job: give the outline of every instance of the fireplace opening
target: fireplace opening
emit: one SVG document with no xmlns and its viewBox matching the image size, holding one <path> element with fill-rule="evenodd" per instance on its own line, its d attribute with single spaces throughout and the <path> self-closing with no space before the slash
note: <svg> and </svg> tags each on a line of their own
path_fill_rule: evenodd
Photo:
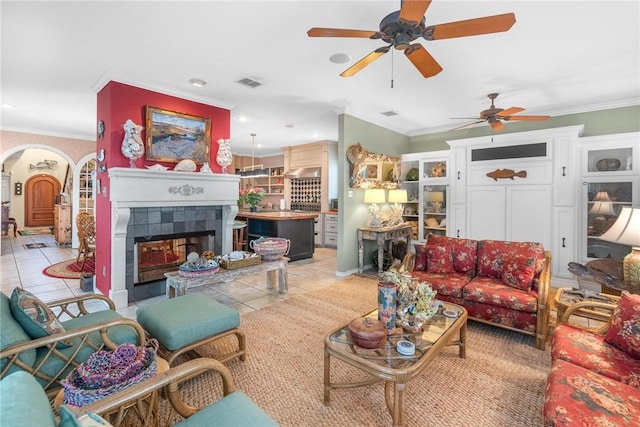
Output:
<svg viewBox="0 0 640 427">
<path fill-rule="evenodd" d="M 181 264 L 185 262 L 187 255 L 191 252 L 201 253 L 207 250 L 214 250 L 215 229 L 208 231 L 139 237 L 135 238 L 134 245 L 134 286 L 165 279 L 164 273 L 171 272 L 177 270 Z"/>
</svg>

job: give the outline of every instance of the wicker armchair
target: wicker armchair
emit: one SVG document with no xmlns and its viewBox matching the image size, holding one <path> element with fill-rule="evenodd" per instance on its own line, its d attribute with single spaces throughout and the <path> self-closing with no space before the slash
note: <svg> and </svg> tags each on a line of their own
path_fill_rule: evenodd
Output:
<svg viewBox="0 0 640 427">
<path fill-rule="evenodd" d="M 0 379 L 13 372 L 21 370 L 31 373 L 43 387 L 51 400 L 61 387 L 60 382 L 73 368 L 83 362 L 96 351 L 104 349 L 112 350 L 124 342 L 133 342 L 143 346 L 145 339 L 144 329 L 132 319 L 124 318 L 116 312 L 114 303 L 109 299 L 101 295 L 89 294 L 46 303 L 65 327 L 65 332 L 51 335 L 33 340 L 26 334 L 18 322 L 13 318 L 9 304 L 9 299 L 4 293 L 0 293 Z M 88 310 L 93 306 L 98 306 L 106 309 Z M 70 346 L 60 344 L 70 342 Z"/>
<path fill-rule="evenodd" d="M 139 423 L 143 425 L 169 426 L 173 425 L 187 427 L 191 425 L 232 425 L 277 426 L 275 422 L 243 393 L 236 390 L 230 370 L 217 360 L 209 358 L 200 358 L 189 361 L 121 391 L 78 409 L 71 407 L 67 408 L 79 415 L 86 413 L 96 413 L 116 427 Z M 179 393 L 182 383 L 206 374 L 213 374 L 222 381 L 222 388 L 217 400 L 207 403 L 202 406 L 193 406 L 184 400 L 190 397 L 197 399 L 201 397 L 195 394 Z M 168 401 L 163 399 L 158 402 L 159 395 L 167 396 Z M 160 410 L 154 410 L 159 404 Z M 166 393 L 157 393 L 162 390 Z"/>
<path fill-rule="evenodd" d="M 81 256 L 84 258 L 81 266 L 81 271 L 83 271 L 85 263 L 88 257 L 92 255 L 95 256 L 96 245 L 95 218 L 90 212 L 80 212 L 76 217 L 76 223 L 79 241 L 79 248 L 76 262 L 79 262 Z"/>
</svg>

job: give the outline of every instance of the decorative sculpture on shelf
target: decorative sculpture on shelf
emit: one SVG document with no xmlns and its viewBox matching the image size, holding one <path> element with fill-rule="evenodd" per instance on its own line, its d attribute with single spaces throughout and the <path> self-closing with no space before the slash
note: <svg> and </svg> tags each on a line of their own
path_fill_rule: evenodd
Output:
<svg viewBox="0 0 640 427">
<path fill-rule="evenodd" d="M 227 167 L 232 164 L 233 159 L 231 150 L 230 145 L 230 139 L 220 139 L 217 141 L 219 146 L 216 161 L 220 165 L 222 169 L 222 173 L 227 174 Z"/>
<path fill-rule="evenodd" d="M 143 126 L 137 125 L 129 118 L 123 126 L 125 133 L 121 149 L 122 154 L 127 158 L 130 159 L 130 167 L 135 168 L 136 166 L 136 160 L 144 155 L 144 145 L 140 136 L 141 132 L 144 128 Z"/>
</svg>

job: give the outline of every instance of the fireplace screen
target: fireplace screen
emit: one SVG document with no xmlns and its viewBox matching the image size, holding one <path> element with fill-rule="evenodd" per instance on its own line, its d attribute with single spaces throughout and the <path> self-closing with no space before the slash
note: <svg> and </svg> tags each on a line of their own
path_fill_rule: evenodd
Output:
<svg viewBox="0 0 640 427">
<path fill-rule="evenodd" d="M 176 270 L 180 265 L 186 261 L 187 241 L 184 237 L 177 239 L 168 239 L 137 243 L 137 283 L 142 283 L 157 280 L 164 279 L 164 273 Z"/>
</svg>

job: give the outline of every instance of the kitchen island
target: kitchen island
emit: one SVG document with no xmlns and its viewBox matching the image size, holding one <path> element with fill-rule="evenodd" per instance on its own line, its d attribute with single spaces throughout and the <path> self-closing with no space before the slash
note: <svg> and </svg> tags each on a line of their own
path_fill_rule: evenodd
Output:
<svg viewBox="0 0 640 427">
<path fill-rule="evenodd" d="M 238 220 L 247 220 L 248 245 L 252 241 L 264 237 L 276 237 L 290 240 L 290 248 L 287 256 L 291 261 L 295 261 L 313 257 L 314 249 L 314 222 L 318 215 L 310 212 L 290 212 L 274 211 L 252 212 L 240 211 L 237 216 Z"/>
</svg>

